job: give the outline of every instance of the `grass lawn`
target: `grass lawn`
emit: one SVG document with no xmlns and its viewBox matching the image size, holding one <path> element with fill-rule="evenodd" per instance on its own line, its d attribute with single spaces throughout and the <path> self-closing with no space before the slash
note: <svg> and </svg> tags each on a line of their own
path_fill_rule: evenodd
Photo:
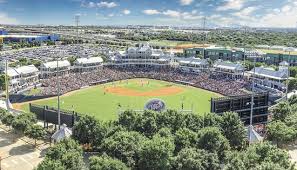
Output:
<svg viewBox="0 0 297 170">
<path fill-rule="evenodd" d="M 205 113 L 210 112 L 210 101 L 211 97 L 219 97 L 220 95 L 215 93 L 200 89 L 196 88 L 162 81 L 143 79 L 134 79 L 132 80 L 124 81 L 105 84 L 91 87 L 66 94 L 61 97 L 61 106 L 63 109 L 74 110 L 79 113 L 92 115 L 101 120 L 113 120 L 117 118 L 118 110 L 118 105 L 120 104 L 122 110 L 129 109 L 143 109 L 146 102 L 153 98 L 158 98 L 164 101 L 167 109 L 181 109 L 182 100 L 184 100 L 184 109 L 189 111 L 193 105 L 194 112 L 201 114 Z M 153 97 L 145 96 L 126 96 L 105 92 L 105 88 L 115 87 L 119 87 L 140 92 L 145 92 L 152 91 L 168 87 L 177 87 L 182 88 L 181 92 L 174 94 L 170 94 L 166 96 L 157 96 Z M 57 106 L 57 102 L 56 98 L 49 99 L 38 101 L 32 102 L 41 105 Z M 21 106 L 22 110 L 28 111 L 28 104 L 24 104 Z M 142 80 L 144 85 L 142 85 L 141 80 Z M 146 82 L 149 81 L 149 84 Z"/>
</svg>

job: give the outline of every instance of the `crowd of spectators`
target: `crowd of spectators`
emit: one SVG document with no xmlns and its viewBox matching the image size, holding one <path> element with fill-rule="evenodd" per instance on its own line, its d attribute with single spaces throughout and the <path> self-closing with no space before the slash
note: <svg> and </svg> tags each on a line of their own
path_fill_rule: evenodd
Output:
<svg viewBox="0 0 297 170">
<path fill-rule="evenodd" d="M 245 90 L 243 90 L 248 84 L 248 82 L 241 80 L 235 80 L 227 76 L 220 73 L 208 72 L 202 72 L 198 74 L 186 73 L 180 71 L 180 70 L 172 68 L 157 68 L 147 67 L 143 68 L 133 67 L 128 68 L 106 67 L 101 67 L 103 68 L 92 72 L 88 72 L 80 73 L 76 72 L 59 78 L 60 86 L 60 95 L 71 91 L 80 89 L 84 87 L 99 83 L 106 80 L 113 81 L 129 79 L 136 78 L 146 78 L 162 80 L 172 82 L 182 81 L 183 82 L 187 82 L 193 86 L 207 90 L 219 93 L 223 95 L 228 96 L 246 94 Z M 48 79 L 42 80 L 43 87 L 41 91 L 41 95 L 55 95 L 58 93 L 57 86 L 57 77 L 53 77 Z"/>
</svg>

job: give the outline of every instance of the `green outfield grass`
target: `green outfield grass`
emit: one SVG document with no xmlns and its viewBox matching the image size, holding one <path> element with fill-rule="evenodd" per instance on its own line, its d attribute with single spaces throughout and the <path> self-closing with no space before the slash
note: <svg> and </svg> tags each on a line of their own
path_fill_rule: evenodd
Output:
<svg viewBox="0 0 297 170">
<path fill-rule="evenodd" d="M 154 98 L 162 99 L 166 104 L 166 109 L 181 109 L 182 100 L 184 100 L 184 109 L 191 109 L 193 105 L 194 112 L 200 114 L 210 112 L 210 101 L 211 97 L 219 97 L 220 95 L 215 93 L 200 89 L 196 88 L 162 81 L 143 79 L 135 79 L 131 80 L 125 81 L 111 83 L 95 86 L 69 93 L 61 97 L 61 108 L 70 110 L 74 110 L 82 114 L 87 114 L 92 115 L 101 120 L 113 120 L 117 118 L 118 110 L 120 104 L 122 110 L 131 109 L 143 109 L 146 102 L 151 99 Z M 115 87 L 121 87 L 137 91 L 144 92 L 156 90 L 170 86 L 182 88 L 182 92 L 165 96 L 157 96 L 153 97 L 141 96 L 124 96 L 107 92 L 104 92 L 106 87 Z M 55 98 L 44 100 L 32 102 L 41 105 L 57 106 L 57 99 Z M 28 111 L 28 104 L 24 104 L 21 106 L 22 110 Z M 149 81 L 149 84 L 145 83 L 141 86 L 141 80 L 145 82 Z"/>
</svg>

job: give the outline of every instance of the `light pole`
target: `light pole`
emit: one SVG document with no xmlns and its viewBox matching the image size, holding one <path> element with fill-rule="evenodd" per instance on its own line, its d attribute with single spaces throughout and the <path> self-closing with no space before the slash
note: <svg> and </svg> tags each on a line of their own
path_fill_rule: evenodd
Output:
<svg viewBox="0 0 297 170">
<path fill-rule="evenodd" d="M 6 105 L 8 112 L 10 108 L 9 103 L 10 102 L 9 99 L 9 88 L 8 73 L 8 60 L 6 56 L 4 57 L 5 59 L 5 84 L 6 98 Z"/>
<path fill-rule="evenodd" d="M 56 73 L 57 80 L 56 78 L 57 83 L 56 81 L 57 87 L 57 96 L 58 112 L 58 126 L 60 130 L 61 121 L 60 108 L 60 82 L 59 75 L 60 77 L 59 72 L 59 56 L 57 57 L 56 66 L 57 67 L 56 69 L 57 71 L 56 70 L 57 75 Z"/>
<path fill-rule="evenodd" d="M 288 88 L 290 73 L 290 57 L 292 49 L 291 48 L 287 48 L 289 49 L 285 49 L 289 52 L 288 61 L 287 75 L 286 88 L 286 100 L 288 100 Z"/>
<path fill-rule="evenodd" d="M 255 69 L 256 58 L 256 54 L 255 53 L 254 59 L 253 66 L 254 64 L 254 69 L 252 79 L 252 89 L 251 104 L 250 119 L 249 139 L 249 146 L 251 143 L 252 138 L 251 134 L 251 130 L 253 129 L 252 122 L 253 124 L 253 117 L 254 101 L 254 81 L 255 71 L 256 67 Z"/>
</svg>

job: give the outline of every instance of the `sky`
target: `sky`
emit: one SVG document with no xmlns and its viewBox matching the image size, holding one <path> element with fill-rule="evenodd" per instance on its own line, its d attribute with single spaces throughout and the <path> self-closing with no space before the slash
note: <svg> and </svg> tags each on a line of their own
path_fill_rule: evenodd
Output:
<svg viewBox="0 0 297 170">
<path fill-rule="evenodd" d="M 37 24 L 52 25 L 74 25 L 74 19 L 75 15 L 80 15 L 80 25 L 161 25 L 184 26 L 201 26 L 203 18 L 206 17 L 206 26 L 232 27 L 237 26 L 262 27 L 297 27 L 297 0 L 0 0 L 0 24 L 29 24 L 33 25 Z"/>
</svg>

